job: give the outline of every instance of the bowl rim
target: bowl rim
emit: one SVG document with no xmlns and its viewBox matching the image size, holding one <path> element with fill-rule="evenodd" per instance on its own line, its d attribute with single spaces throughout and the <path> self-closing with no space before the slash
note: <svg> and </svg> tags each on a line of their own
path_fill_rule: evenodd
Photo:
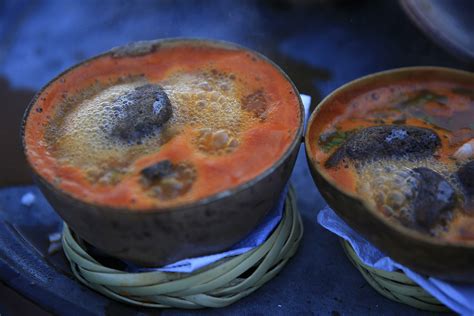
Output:
<svg viewBox="0 0 474 316">
<path fill-rule="evenodd" d="M 176 212 L 188 210 L 192 208 L 204 206 L 244 191 L 268 176 L 281 166 L 301 143 L 303 138 L 305 113 L 300 94 L 294 83 L 284 71 L 278 65 L 263 54 L 239 44 L 218 39 L 214 39 L 195 37 L 171 37 L 167 38 L 141 41 L 130 42 L 124 45 L 114 47 L 106 51 L 93 56 L 71 66 L 54 77 L 39 90 L 32 99 L 26 108 L 21 121 L 20 130 L 20 137 L 22 150 L 24 154 L 28 165 L 33 174 L 41 180 L 48 188 L 54 191 L 59 192 L 75 202 L 80 204 L 108 210 L 116 212 L 123 212 L 128 213 L 132 212 L 149 214 L 158 213 Z M 117 207 L 101 204 L 95 204 L 88 202 L 76 197 L 70 193 L 55 186 L 38 173 L 27 157 L 27 146 L 25 140 L 25 134 L 26 124 L 33 107 L 44 91 L 49 87 L 57 82 L 65 75 L 71 71 L 84 65 L 92 61 L 108 56 L 115 58 L 127 58 L 149 54 L 153 54 L 161 45 L 187 45 L 191 45 L 211 47 L 218 47 L 229 49 L 242 50 L 251 53 L 264 61 L 276 69 L 279 74 L 289 83 L 298 101 L 299 123 L 294 138 L 282 155 L 266 169 L 253 178 L 237 186 L 200 199 L 193 202 L 189 202 L 175 206 L 159 208 L 155 207 L 130 209 L 125 207 Z"/>
<path fill-rule="evenodd" d="M 335 97 L 347 90 L 372 82 L 378 78 L 386 78 L 390 76 L 401 74 L 407 75 L 415 73 L 432 72 L 444 73 L 456 76 L 461 76 L 474 78 L 474 73 L 468 71 L 446 67 L 434 66 L 410 66 L 391 69 L 378 72 L 363 76 L 348 82 L 334 90 L 320 101 L 309 117 L 304 137 L 305 141 L 305 151 L 310 168 L 314 169 L 322 178 L 339 192 L 361 203 L 368 212 L 375 217 L 385 225 L 393 229 L 398 233 L 407 236 L 420 242 L 427 243 L 433 246 L 438 246 L 458 248 L 474 250 L 474 241 L 465 241 L 463 240 L 455 241 L 439 239 L 435 238 L 391 221 L 375 210 L 363 199 L 347 190 L 340 189 L 335 181 L 327 175 L 312 155 L 309 142 L 312 140 L 310 136 L 310 131 L 318 114 L 324 106 L 328 106 Z"/>
</svg>

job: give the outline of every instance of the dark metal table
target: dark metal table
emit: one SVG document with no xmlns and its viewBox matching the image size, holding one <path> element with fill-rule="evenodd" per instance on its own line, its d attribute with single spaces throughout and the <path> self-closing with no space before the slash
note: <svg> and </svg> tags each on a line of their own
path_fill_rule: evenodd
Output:
<svg viewBox="0 0 474 316">
<path fill-rule="evenodd" d="M 363 279 L 346 258 L 336 238 L 316 224 L 316 213 L 325 205 L 310 178 L 303 150 L 299 156 L 292 178 L 298 193 L 298 203 L 304 219 L 305 233 L 301 247 L 296 256 L 278 276 L 254 294 L 231 306 L 220 310 L 188 311 L 138 309 L 111 301 L 87 289 L 71 278 L 63 255 L 44 256 L 48 245 L 47 235 L 58 227 L 59 219 L 34 186 L 19 186 L 31 182 L 18 145 L 17 132 L 22 111 L 34 92 L 54 76 L 72 64 L 110 48 L 130 41 L 179 36 L 216 38 L 237 42 L 266 54 L 284 69 L 295 82 L 300 91 L 312 95 L 314 104 L 335 88 L 355 78 L 374 72 L 397 67 L 416 65 L 438 65 L 472 70 L 473 66 L 456 60 L 428 40 L 411 24 L 395 1 L 317 1 L 313 4 L 292 4 L 286 1 L 199 1 L 121 2 L 48 1 L 17 1 L 0 1 L 0 96 L 3 112 L 0 116 L 2 153 L 0 157 L 1 184 L 5 186 L 0 192 L 0 314 L 66 314 L 70 315 L 99 314 L 216 314 L 220 313 L 257 315 L 278 314 L 414 314 L 420 311 L 390 301 L 378 295 Z M 35 192 L 37 199 L 34 205 L 27 207 L 20 204 L 21 195 L 29 191 Z"/>
</svg>

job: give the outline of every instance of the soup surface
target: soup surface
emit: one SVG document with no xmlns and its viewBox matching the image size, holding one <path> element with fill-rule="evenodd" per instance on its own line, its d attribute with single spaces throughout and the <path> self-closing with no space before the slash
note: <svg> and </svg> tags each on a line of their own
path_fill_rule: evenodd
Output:
<svg viewBox="0 0 474 316">
<path fill-rule="evenodd" d="M 270 63 L 254 54 L 244 50 L 216 45 L 205 45 L 191 42 L 178 44 L 170 43 L 161 45 L 151 53 L 139 56 L 115 56 L 108 54 L 92 60 L 67 72 L 44 89 L 32 107 L 25 126 L 25 142 L 27 157 L 34 169 L 46 180 L 62 190 L 79 199 L 97 204 L 136 209 L 166 208 L 193 202 L 245 183 L 265 171 L 281 157 L 295 139 L 301 120 L 299 97 L 290 82 Z"/>
<path fill-rule="evenodd" d="M 410 78 L 388 83 L 382 82 L 356 88 L 331 100 L 331 106 L 322 108 L 310 131 L 311 143 L 310 151 L 323 172 L 342 189 L 363 199 L 369 206 L 397 223 L 429 235 L 448 240 L 474 240 L 474 83 L 467 81 L 458 82 L 433 78 L 419 79 Z"/>
</svg>

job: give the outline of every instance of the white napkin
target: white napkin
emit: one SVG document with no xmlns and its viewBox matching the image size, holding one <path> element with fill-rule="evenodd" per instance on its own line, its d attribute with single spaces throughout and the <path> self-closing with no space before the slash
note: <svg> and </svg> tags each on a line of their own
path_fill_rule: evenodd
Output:
<svg viewBox="0 0 474 316">
<path fill-rule="evenodd" d="M 387 271 L 401 270 L 412 280 L 441 302 L 456 312 L 462 315 L 474 315 L 474 284 L 463 284 L 452 282 L 443 281 L 435 278 L 420 275 L 394 261 L 385 255 L 354 231 L 330 208 L 327 206 L 320 211 L 317 217 L 318 223 L 330 231 L 348 241 L 352 246 L 356 253 L 363 262 L 368 265 L 375 268 Z"/>
</svg>

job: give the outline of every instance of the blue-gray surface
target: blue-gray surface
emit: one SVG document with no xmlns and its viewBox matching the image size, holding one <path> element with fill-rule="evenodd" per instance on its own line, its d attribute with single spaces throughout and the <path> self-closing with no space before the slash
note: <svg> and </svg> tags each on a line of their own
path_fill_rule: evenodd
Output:
<svg viewBox="0 0 474 316">
<path fill-rule="evenodd" d="M 424 37 L 403 14 L 396 2 L 340 1 L 318 1 L 312 5 L 290 5 L 291 1 L 139 1 L 135 2 L 103 1 L 48 1 L 0 1 L 0 76 L 6 78 L 14 88 L 37 90 L 53 77 L 78 61 L 118 45 L 131 41 L 180 36 L 215 38 L 233 41 L 263 52 L 284 68 L 302 92 L 311 94 L 315 102 L 337 87 L 353 79 L 373 72 L 402 66 L 421 65 L 437 65 L 468 69 L 473 67 L 454 59 Z M 215 314 L 219 313 L 259 315 L 274 314 L 412 314 L 420 312 L 381 297 L 367 284 L 345 257 L 335 237 L 318 226 L 315 221 L 317 212 L 325 205 L 310 178 L 303 150 L 301 151 L 292 178 L 298 193 L 298 203 L 304 219 L 305 234 L 299 253 L 277 277 L 251 296 L 225 309 L 187 312 L 171 310 L 162 314 Z M 57 227 L 58 219 L 33 186 L 0 189 L 0 279 L 48 311 L 61 314 L 145 314 L 153 311 L 128 307 L 108 300 L 81 286 L 67 275 L 62 257 L 44 259 L 40 254 L 47 246 L 47 234 Z M 33 207 L 20 206 L 20 195 L 32 189 L 39 197 Z M 11 312 L 3 309 L 0 297 L 0 314 Z M 15 138 L 18 131 L 14 130 L 11 135 Z"/>
</svg>

